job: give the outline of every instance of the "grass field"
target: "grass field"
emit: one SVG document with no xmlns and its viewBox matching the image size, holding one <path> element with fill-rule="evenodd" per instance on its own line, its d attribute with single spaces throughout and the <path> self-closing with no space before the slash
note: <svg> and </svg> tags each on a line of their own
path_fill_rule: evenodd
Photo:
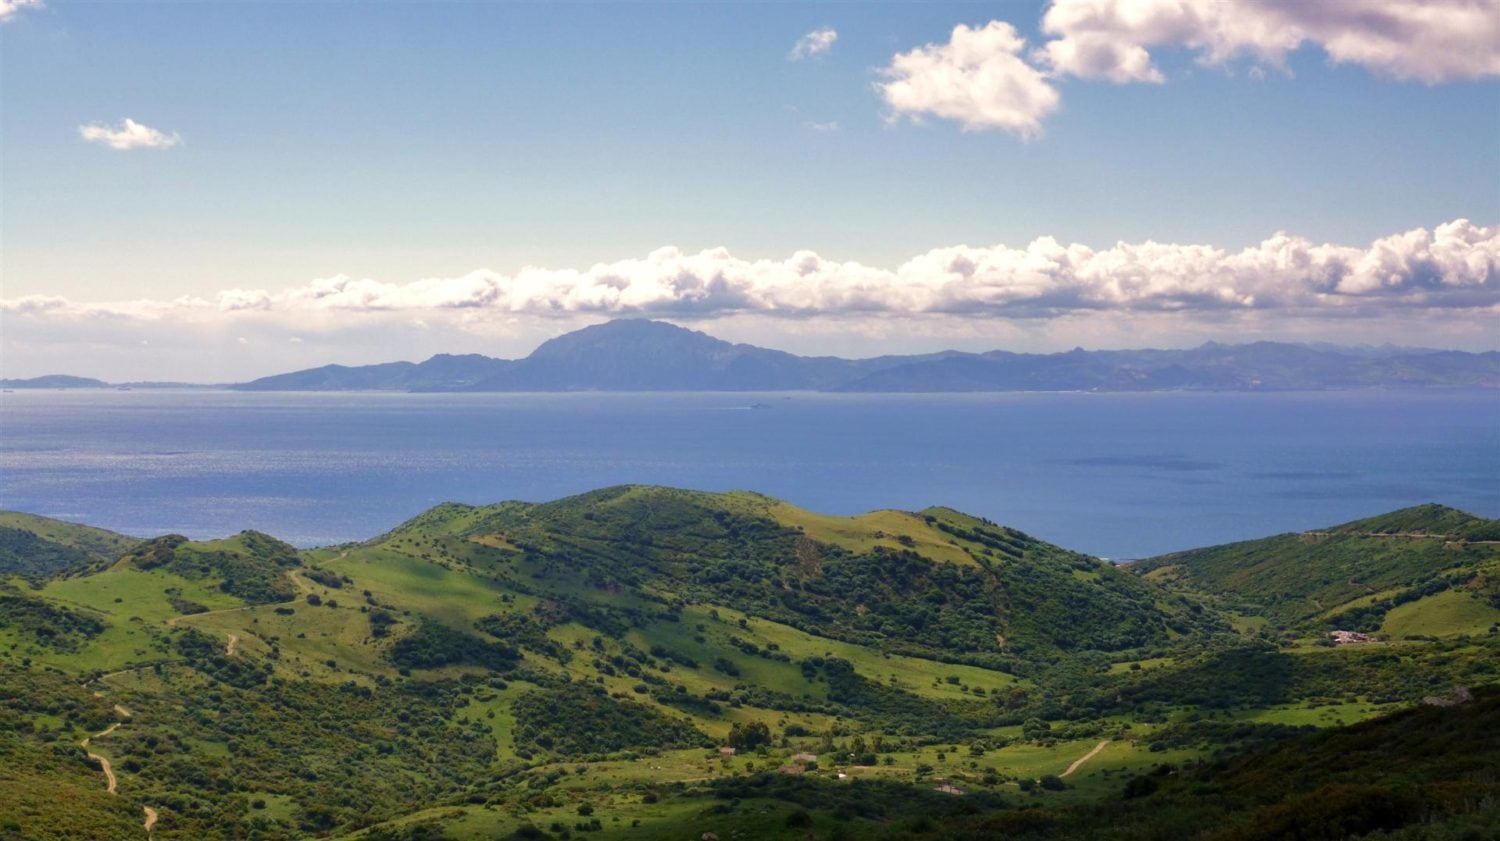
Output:
<svg viewBox="0 0 1500 841">
<path fill-rule="evenodd" d="M 1500 625 L 1500 610 L 1488 604 L 1466 590 L 1454 588 L 1390 609 L 1380 630 L 1397 640 L 1410 635 L 1444 637 L 1466 634 L 1475 635 L 1487 634 L 1493 626 Z"/>
<path fill-rule="evenodd" d="M 799 528 L 812 540 L 842 547 L 856 553 L 866 553 L 879 546 L 894 550 L 911 549 L 936 561 L 972 566 L 976 563 L 973 557 L 951 542 L 952 538 L 929 525 L 920 517 L 907 512 L 883 510 L 852 517 L 840 517 L 815 513 L 784 503 L 777 503 L 767 512 L 771 518 L 788 527 Z M 909 546 L 899 540 L 903 535 L 912 541 Z"/>
</svg>

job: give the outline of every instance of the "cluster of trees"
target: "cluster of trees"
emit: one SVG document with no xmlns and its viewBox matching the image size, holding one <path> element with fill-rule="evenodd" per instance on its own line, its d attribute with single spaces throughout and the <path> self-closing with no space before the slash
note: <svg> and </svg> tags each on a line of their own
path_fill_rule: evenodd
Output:
<svg viewBox="0 0 1500 841">
<path fill-rule="evenodd" d="M 0 577 L 14 575 L 33 580 L 38 580 L 87 563 L 92 556 L 78 548 L 46 539 L 29 530 L 0 525 Z"/>
<path fill-rule="evenodd" d="M 523 694 L 514 703 L 513 712 L 516 722 L 514 737 L 517 744 L 564 756 L 612 753 L 633 748 L 667 749 L 711 745 L 712 740 L 688 723 L 670 718 L 651 707 L 611 697 L 599 687 L 581 682 L 572 682 Z"/>
<path fill-rule="evenodd" d="M 0 590 L 0 627 L 16 628 L 25 638 L 54 651 L 65 652 L 78 650 L 88 640 L 103 632 L 105 626 L 100 618 L 11 591 Z"/>
<path fill-rule="evenodd" d="M 161 568 L 188 579 L 214 578 L 220 581 L 219 589 L 252 605 L 291 600 L 297 591 L 286 576 L 286 571 L 302 564 L 295 547 L 260 532 L 246 531 L 232 538 L 212 544 L 197 544 L 180 535 L 167 535 L 144 542 L 125 556 L 138 569 Z"/>
<path fill-rule="evenodd" d="M 470 665 L 486 668 L 503 673 L 513 668 L 520 659 L 520 652 L 504 643 L 484 641 L 475 636 L 424 618 L 408 633 L 397 640 L 387 651 L 386 657 L 399 668 L 435 668 L 451 665 Z"/>
</svg>

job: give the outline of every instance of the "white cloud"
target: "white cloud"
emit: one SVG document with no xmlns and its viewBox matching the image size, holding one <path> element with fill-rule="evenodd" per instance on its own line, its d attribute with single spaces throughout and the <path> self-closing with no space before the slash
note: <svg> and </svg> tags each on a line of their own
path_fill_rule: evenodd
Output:
<svg viewBox="0 0 1500 841">
<path fill-rule="evenodd" d="M 40 0 L 0 0 L 0 22 L 6 22 L 19 12 L 25 9 L 41 9 L 45 4 Z"/>
<path fill-rule="evenodd" d="M 0 300 L 0 314 L 27 320 L 125 319 L 203 323 L 258 319 L 318 328 L 382 314 L 479 324 L 516 316 L 562 318 L 590 315 L 650 314 L 702 319 L 748 314 L 777 318 L 956 315 L 1044 321 L 1079 313 L 1175 313 L 1214 320 L 1239 312 L 1370 318 L 1417 311 L 1500 313 L 1500 225 L 1485 227 L 1461 220 L 1387 236 L 1365 247 L 1316 243 L 1283 232 L 1236 252 L 1206 245 L 1140 242 L 1099 249 L 1042 236 L 1025 247 L 963 245 L 929 250 L 892 269 L 828 259 L 808 250 L 777 260 L 738 258 L 723 248 L 691 253 L 669 246 L 639 257 L 577 269 L 524 268 L 510 275 L 482 269 L 457 277 L 420 279 L 402 284 L 338 275 L 280 291 L 227 289 L 210 298 L 83 303 L 52 295 Z"/>
<path fill-rule="evenodd" d="M 1238 57 L 1280 68 L 1289 54 L 1306 45 L 1317 46 L 1335 63 L 1352 63 L 1383 76 L 1432 84 L 1500 75 L 1500 0 L 1273 0 L 1053 0 L 1043 18 L 1042 31 L 1056 37 L 1038 51 L 1038 57 L 1059 74 L 1124 82 L 1160 82 L 1163 78 L 1149 51 L 1160 47 L 1189 49 L 1206 65 L 1221 65 Z"/>
<path fill-rule="evenodd" d="M 1059 106 L 1059 95 L 1043 74 L 1021 57 L 1027 43 L 1008 22 L 993 21 L 981 28 L 956 25 L 947 44 L 929 44 L 895 56 L 881 73 L 887 80 L 876 85 L 894 115 L 915 118 L 928 114 L 957 121 L 967 130 L 1001 129 L 1028 139 L 1040 135 L 1042 120 Z"/>
<path fill-rule="evenodd" d="M 824 27 L 808 33 L 800 38 L 786 57 L 790 61 L 799 61 L 827 53 L 832 48 L 838 37 L 837 31 L 830 27 Z"/>
<path fill-rule="evenodd" d="M 1056 81 L 1069 77 L 1125 83 L 1162 83 L 1167 80 L 1152 54 L 1163 49 L 1186 50 L 1206 66 L 1221 66 L 1240 59 L 1251 61 L 1251 74 L 1259 78 L 1267 67 L 1285 70 L 1288 55 L 1307 46 L 1318 48 L 1333 62 L 1354 64 L 1383 77 L 1433 84 L 1500 76 L 1500 0 L 1086 0 L 1051 0 L 1040 27 L 1050 40 L 1030 50 L 1011 24 L 995 20 L 981 28 L 956 27 L 948 44 L 930 44 L 893 57 L 878 87 L 894 115 L 915 117 L 928 114 L 958 122 L 967 130 L 1002 129 L 1027 138 L 1040 134 L 1042 121 L 1059 106 Z"/>
<path fill-rule="evenodd" d="M 79 127 L 80 136 L 86 141 L 101 143 L 117 150 L 127 150 L 139 148 L 167 148 L 180 144 L 180 138 L 176 133 L 168 134 L 127 118 L 115 127 L 99 123 L 85 125 Z"/>
<path fill-rule="evenodd" d="M 803 124 L 806 129 L 818 133 L 831 133 L 839 131 L 840 127 L 839 123 L 835 121 L 817 122 L 819 121 L 808 121 Z"/>
</svg>

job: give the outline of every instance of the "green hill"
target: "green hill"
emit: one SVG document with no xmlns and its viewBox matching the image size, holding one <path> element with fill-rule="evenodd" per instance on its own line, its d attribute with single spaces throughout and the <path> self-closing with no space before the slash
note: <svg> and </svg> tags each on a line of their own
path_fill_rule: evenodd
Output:
<svg viewBox="0 0 1500 841">
<path fill-rule="evenodd" d="M 919 655 L 994 665 L 1079 650 L 1115 651 L 1165 643 L 1172 635 L 1202 628 L 1206 621 L 1182 602 L 1163 600 L 1154 588 L 1104 562 L 945 508 L 915 513 L 885 511 L 852 518 L 821 516 L 754 493 L 717 494 L 625 485 L 539 505 L 508 503 L 482 508 L 444 506 L 415 519 L 373 546 L 430 546 L 446 558 L 564 596 L 610 592 L 621 602 L 669 613 L 681 602 L 722 605 L 822 636 Z"/>
<path fill-rule="evenodd" d="M 139 542 L 137 539 L 100 529 L 18 512 L 0 512 L 0 578 L 12 575 L 35 579 L 44 578 L 95 564 L 112 560 Z"/>
<path fill-rule="evenodd" d="M 1116 799 L 1124 780 L 1163 762 L 1181 762 L 1386 713 L 1453 687 L 1500 683 L 1500 636 L 1485 634 L 1332 649 L 1248 640 L 1232 629 L 1223 594 L 1198 595 L 949 509 L 828 517 L 762 495 L 623 486 L 540 504 L 441 505 L 364 544 L 301 551 L 257 531 L 205 542 L 174 535 L 120 543 L 121 552 L 44 578 L 0 578 L 0 797 L 23 806 L 0 818 L 0 838 L 116 837 L 154 810 L 154 838 L 358 836 L 363 838 L 630 837 L 898 837 L 1028 805 L 1064 810 Z M 1416 600 L 1391 609 L 1390 620 L 1414 627 L 1474 620 L 1466 606 Z M 19 521 L 40 541 L 60 536 L 49 520 Z M 100 759 L 109 761 L 118 793 L 106 793 Z M 49 785 L 81 796 L 49 801 Z"/>
<path fill-rule="evenodd" d="M 1500 523 L 1439 505 L 1423 505 L 1316 531 L 1284 535 L 1161 556 L 1132 564 L 1131 570 L 1147 579 L 1181 592 L 1210 596 L 1230 610 L 1267 619 L 1274 627 L 1292 629 L 1335 629 L 1380 632 L 1391 615 L 1396 632 L 1445 635 L 1485 632 L 1500 619 Z M 1406 620 L 1412 603 L 1433 598 L 1443 613 L 1430 626 Z"/>
</svg>

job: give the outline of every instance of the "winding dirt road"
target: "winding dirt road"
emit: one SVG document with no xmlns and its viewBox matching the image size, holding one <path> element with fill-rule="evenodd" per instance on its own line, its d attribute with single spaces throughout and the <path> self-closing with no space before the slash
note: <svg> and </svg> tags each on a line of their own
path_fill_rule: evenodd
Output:
<svg viewBox="0 0 1500 841">
<path fill-rule="evenodd" d="M 1071 775 L 1087 762 L 1103 750 L 1108 745 L 1110 740 L 1106 739 L 1100 741 L 1093 749 L 1083 756 L 1073 762 L 1059 777 L 1065 778 Z"/>
<path fill-rule="evenodd" d="M 234 656 L 236 643 L 240 640 L 236 634 L 230 633 L 227 635 L 226 656 Z"/>
<path fill-rule="evenodd" d="M 106 778 L 108 794 L 117 795 L 117 780 L 109 760 L 103 756 L 87 750 L 91 740 L 104 737 L 115 731 L 121 725 L 117 722 L 93 736 L 84 738 L 80 744 L 86 751 L 86 756 L 91 760 L 99 763 Z"/>
<path fill-rule="evenodd" d="M 91 741 L 111 734 L 125 722 L 121 721 L 113 724 L 93 736 L 85 737 L 79 744 L 84 748 L 89 759 L 98 763 L 106 779 L 107 791 L 109 795 L 118 795 L 118 782 L 109 759 L 101 755 L 87 750 Z M 158 819 L 158 813 L 153 807 L 143 805 L 144 818 L 143 827 L 149 838 Z M 129 719 L 134 715 L 129 709 L 120 704 L 114 704 L 113 710 L 121 719 Z"/>
</svg>

